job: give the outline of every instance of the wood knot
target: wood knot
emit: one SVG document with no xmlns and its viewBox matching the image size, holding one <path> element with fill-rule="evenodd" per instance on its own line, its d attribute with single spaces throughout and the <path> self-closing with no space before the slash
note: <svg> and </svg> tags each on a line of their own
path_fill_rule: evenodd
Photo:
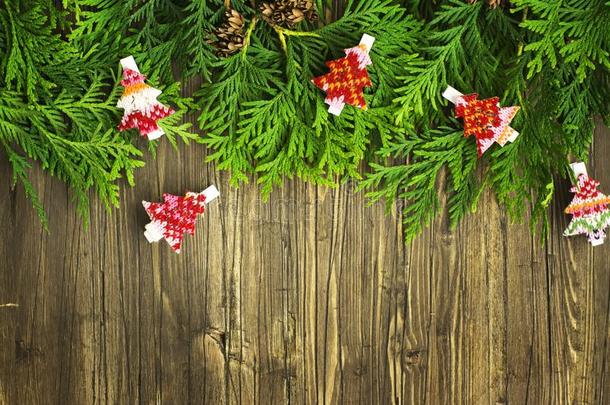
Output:
<svg viewBox="0 0 610 405">
<path fill-rule="evenodd" d="M 420 350 L 407 350 L 405 354 L 405 364 L 408 365 L 417 365 L 420 363 L 421 359 Z"/>
<path fill-rule="evenodd" d="M 15 347 L 17 360 L 24 361 L 30 360 L 34 357 L 41 356 L 43 352 L 38 348 L 29 346 L 22 340 L 20 339 L 15 341 L 16 346 Z"/>
</svg>

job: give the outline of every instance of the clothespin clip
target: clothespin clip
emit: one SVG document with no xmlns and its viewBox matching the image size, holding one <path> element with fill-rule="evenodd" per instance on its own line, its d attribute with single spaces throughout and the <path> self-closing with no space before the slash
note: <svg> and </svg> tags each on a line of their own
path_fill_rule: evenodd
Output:
<svg viewBox="0 0 610 405">
<path fill-rule="evenodd" d="M 362 47 L 367 51 L 365 52 L 370 52 L 375 41 L 375 37 L 372 36 L 368 34 L 363 34 L 363 35 L 359 44 Z"/>
<path fill-rule="evenodd" d="M 145 227 L 144 235 L 149 243 L 157 242 L 164 238 L 176 253 L 180 253 L 181 245 L 184 233 L 194 234 L 197 216 L 204 213 L 204 208 L 220 196 L 219 190 L 213 185 L 204 190 L 200 193 L 193 193 L 189 192 L 183 197 L 164 193 L 164 203 L 154 203 L 143 201 L 143 205 L 151 220 Z"/>
<path fill-rule="evenodd" d="M 582 162 L 576 162 L 570 164 L 576 185 L 578 182 L 578 178 L 583 174 L 587 176 L 588 177 L 587 169 L 585 164 Z"/>
<path fill-rule="evenodd" d="M 581 234 L 587 235 L 588 239 L 592 246 L 598 246 L 604 243 L 606 237 L 605 230 L 610 224 L 610 212 L 607 207 L 610 202 L 610 198 L 598 190 L 599 182 L 594 179 L 589 178 L 585 164 L 580 162 L 570 164 L 574 178 L 573 182 L 574 186 L 569 190 L 575 194 L 572 201 L 564 211 L 574 216 L 564 232 L 564 236 L 571 236 Z"/>
<path fill-rule="evenodd" d="M 452 103 L 457 105 L 459 101 L 459 99 L 463 97 L 465 95 L 456 89 L 451 86 L 448 86 L 442 94 L 443 97 Z"/>
<path fill-rule="evenodd" d="M 207 188 L 200 193 L 205 196 L 206 200 L 206 205 L 217 199 L 220 195 L 220 193 L 216 186 L 212 185 Z"/>
<path fill-rule="evenodd" d="M 327 62 L 330 72 L 321 76 L 313 78 L 311 82 L 326 93 L 325 103 L 329 105 L 328 112 L 333 115 L 338 116 L 340 115 L 346 103 L 366 111 L 367 107 L 363 93 L 364 89 L 373 86 L 367 70 L 367 66 L 371 65 L 372 61 L 369 53 L 375 41 L 374 37 L 367 34 L 363 34 L 360 43 L 356 46 L 344 50 L 346 57 Z"/>
<path fill-rule="evenodd" d="M 117 107 L 123 109 L 124 113 L 118 128 L 121 131 L 132 129 L 138 129 L 141 135 L 149 141 L 156 139 L 164 135 L 164 131 L 159 125 L 158 121 L 174 113 L 173 109 L 160 103 L 156 98 L 161 94 L 161 90 L 152 87 L 145 83 L 145 76 L 140 73 L 133 55 L 120 60 L 120 63 L 123 68 L 123 79 L 121 83 L 125 90 L 117 102 Z"/>
<path fill-rule="evenodd" d="M 441 95 L 456 106 L 456 117 L 460 117 L 464 119 L 464 132 L 465 136 L 475 135 L 477 142 L 477 148 L 479 157 L 496 142 L 502 147 L 508 142 L 513 142 L 518 137 L 519 132 L 510 127 L 510 123 L 520 109 L 518 106 L 504 107 L 500 107 L 499 98 L 495 97 L 483 100 L 477 100 L 478 94 L 465 95 L 460 92 L 449 85 Z"/>
<path fill-rule="evenodd" d="M 460 92 L 456 89 L 451 86 L 448 86 L 442 94 L 443 97 L 455 105 L 464 104 L 462 100 L 464 94 Z M 503 139 L 498 139 L 498 143 L 503 145 L 507 142 L 514 142 L 520 133 L 511 127 L 507 127 L 508 132 L 507 136 Z M 508 109 L 511 107 L 502 107 L 501 109 Z"/>
<path fill-rule="evenodd" d="M 129 69 L 136 72 L 140 73 L 140 72 L 133 56 L 129 56 L 120 60 L 120 63 L 123 69 Z"/>
</svg>

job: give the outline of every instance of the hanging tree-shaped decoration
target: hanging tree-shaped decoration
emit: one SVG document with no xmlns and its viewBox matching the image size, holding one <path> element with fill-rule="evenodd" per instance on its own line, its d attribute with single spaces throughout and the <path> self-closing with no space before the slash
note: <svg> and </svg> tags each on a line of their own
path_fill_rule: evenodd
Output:
<svg viewBox="0 0 610 405">
<path fill-rule="evenodd" d="M 218 190 L 215 186 L 211 186 L 200 193 L 187 192 L 185 196 L 177 196 L 167 193 L 163 194 L 163 203 L 158 203 L 143 201 L 143 205 L 151 220 L 145 227 L 144 235 L 150 243 L 159 241 L 164 238 L 176 253 L 180 253 L 183 237 L 185 233 L 193 235 L 195 231 L 195 226 L 198 215 L 203 214 L 205 209 L 206 205 L 215 199 L 220 195 Z"/>
<path fill-rule="evenodd" d="M 594 246 L 603 244 L 606 236 L 604 229 L 610 225 L 610 211 L 607 206 L 610 202 L 610 198 L 596 189 L 601 184 L 597 181 L 588 177 L 584 163 L 577 163 L 571 165 L 577 180 L 577 184 L 569 190 L 575 194 L 572 201 L 565 210 L 565 212 L 574 216 L 563 234 L 569 236 L 581 234 L 587 235 L 590 243 Z"/>
<path fill-rule="evenodd" d="M 146 77 L 141 74 L 133 57 L 130 56 L 120 61 L 123 68 L 123 80 L 120 82 L 125 89 L 116 106 L 125 110 L 124 115 L 118 128 L 122 131 L 133 128 L 137 128 L 142 136 L 150 140 L 156 139 L 163 135 L 164 131 L 158 126 L 158 120 L 173 114 L 174 110 L 161 104 L 157 101 L 157 97 L 161 94 L 161 91 L 146 84 L 145 81 Z"/>
<path fill-rule="evenodd" d="M 500 107 L 498 97 L 488 98 L 490 99 L 478 100 L 478 94 L 464 95 L 449 85 L 442 96 L 456 105 L 455 109 L 456 117 L 464 119 L 464 136 L 469 136 L 474 135 L 477 142 L 477 149 L 479 157 L 495 142 L 503 146 L 508 142 L 514 142 L 519 133 L 510 127 L 510 123 L 520 109 L 520 106 Z"/>
<path fill-rule="evenodd" d="M 373 86 L 366 67 L 372 63 L 369 53 L 374 42 L 375 38 L 367 34 L 364 34 L 359 45 L 345 50 L 346 57 L 325 63 L 331 71 L 324 75 L 314 78 L 312 81 L 315 85 L 326 92 L 326 97 L 325 102 L 330 106 L 328 112 L 334 115 L 340 115 L 346 103 L 359 108 L 366 110 L 367 106 L 363 96 L 363 92 L 364 88 Z"/>
</svg>

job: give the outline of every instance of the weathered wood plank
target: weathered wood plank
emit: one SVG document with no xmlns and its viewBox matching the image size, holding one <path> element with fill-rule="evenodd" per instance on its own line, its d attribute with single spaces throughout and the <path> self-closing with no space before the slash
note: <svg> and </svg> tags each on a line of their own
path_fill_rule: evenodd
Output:
<svg viewBox="0 0 610 405">
<path fill-rule="evenodd" d="M 588 375 L 585 381 L 587 385 L 586 390 L 593 403 L 608 403 L 610 399 L 610 372 L 608 365 L 610 357 L 610 266 L 608 253 L 601 249 L 595 249 L 593 253 L 592 279 L 592 288 L 591 295 L 592 303 L 588 309 L 593 325 L 587 348 L 589 364 Z M 610 129 L 603 127 L 599 119 L 597 133 L 592 151 L 592 163 L 598 179 L 604 187 L 603 190 L 606 194 L 610 194 L 610 171 L 608 165 L 608 156 L 610 156 Z"/>
<path fill-rule="evenodd" d="M 339 225 L 341 208 L 340 204 L 342 189 L 329 190 L 318 187 L 317 199 L 316 230 L 315 283 L 308 287 L 314 289 L 316 297 L 314 310 L 315 318 L 315 338 L 317 403 L 329 404 L 339 400 L 340 364 L 338 345 L 339 344 L 337 288 L 338 280 L 338 263 L 343 253 L 341 249 L 339 240 L 341 229 Z"/>
<path fill-rule="evenodd" d="M 5 198 L 0 199 L 0 227 L 5 233 L 3 241 L 0 245 L 0 349 L 0 398 L 0 404 L 9 404 L 9 399 L 16 398 L 17 378 L 14 368 L 16 364 L 16 337 L 23 304 L 20 305 L 17 284 L 17 278 L 14 273 L 18 270 L 12 261 L 14 252 L 17 246 L 19 235 L 8 233 L 15 229 L 16 193 L 11 193 Z M 6 190 L 11 174 L 8 166 L 5 161 L 0 160 L 0 181 L 3 191 Z"/>
<path fill-rule="evenodd" d="M 503 287 L 506 295 L 505 309 L 507 318 L 506 331 L 506 357 L 507 403 L 527 404 L 543 404 L 550 403 L 550 370 L 548 302 L 548 282 L 544 247 L 539 244 L 539 234 L 533 238 L 529 237 L 529 228 L 526 221 L 525 224 L 505 226 L 508 234 L 506 250 L 506 283 Z"/>
</svg>

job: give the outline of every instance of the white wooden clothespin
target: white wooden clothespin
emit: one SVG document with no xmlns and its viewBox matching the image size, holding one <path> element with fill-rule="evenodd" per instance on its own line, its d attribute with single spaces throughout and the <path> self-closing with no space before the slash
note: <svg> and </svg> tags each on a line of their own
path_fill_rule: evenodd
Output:
<svg viewBox="0 0 610 405">
<path fill-rule="evenodd" d="M 144 235 L 149 243 L 157 242 L 163 239 L 163 230 L 158 226 L 157 226 L 155 222 L 149 222 L 149 223 L 145 225 L 145 228 Z"/>
<path fill-rule="evenodd" d="M 212 185 L 207 188 L 201 192 L 205 197 L 205 201 L 206 205 L 218 198 L 220 195 L 220 193 L 216 186 Z"/>
<path fill-rule="evenodd" d="M 608 225 L 602 224 L 601 229 L 596 229 L 592 232 L 586 232 L 589 237 L 589 242 L 593 247 L 603 245 L 605 238 L 604 228 Z M 578 180 L 581 175 L 584 175 L 588 177 L 586 165 L 582 162 L 577 162 L 569 164 L 574 175 L 575 187 L 580 190 L 580 185 Z M 564 233 L 567 237 L 579 233 L 583 233 L 582 231 L 574 232 L 574 228 L 572 231 L 568 231 L 569 227 Z M 592 222 L 595 219 L 591 218 Z M 575 222 L 575 219 L 571 220 Z"/>
<path fill-rule="evenodd" d="M 571 163 L 570 166 L 575 177 L 576 181 L 578 181 L 579 176 L 582 174 L 588 176 L 586 166 L 583 162 L 577 162 L 575 163 Z"/>
<path fill-rule="evenodd" d="M 157 242 L 164 238 L 163 231 L 156 222 L 152 221 L 145 225 L 145 230 L 144 235 L 149 243 Z M 216 186 L 212 185 L 199 193 L 205 195 L 205 204 L 206 206 L 220 196 L 220 193 Z"/>
<path fill-rule="evenodd" d="M 375 41 L 375 37 L 372 36 L 368 34 L 363 34 L 362 39 L 361 37 L 360 45 L 364 45 L 368 53 L 369 52 L 370 52 Z"/>
<path fill-rule="evenodd" d="M 329 106 L 328 112 L 336 116 L 340 115 L 345 105 L 344 97 L 342 95 L 340 98 L 336 99 L 331 102 L 326 101 Z M 370 52 L 375 41 L 375 37 L 365 33 L 361 38 L 359 45 L 360 48 L 364 48 L 367 54 Z M 359 60 L 361 64 L 364 60 L 368 59 L 368 63 L 364 62 L 363 66 L 371 63 L 369 56 L 363 56 L 363 60 Z"/>
<path fill-rule="evenodd" d="M 444 92 L 442 94 L 443 97 L 451 102 L 451 103 L 456 104 L 458 99 L 463 96 L 463 94 L 451 86 L 448 86 Z"/>
<path fill-rule="evenodd" d="M 132 55 L 127 57 L 120 60 L 120 63 L 123 69 L 129 69 L 135 71 L 139 73 L 140 72 L 134 59 Z"/>
<path fill-rule="evenodd" d="M 448 86 L 442 94 L 442 96 L 453 104 L 457 105 L 459 98 L 464 96 L 464 94 L 460 92 L 456 89 L 451 86 Z M 504 145 L 506 141 L 510 142 L 514 142 L 520 133 L 511 127 L 508 127 L 510 133 L 505 139 L 505 141 L 498 142 L 502 145 Z"/>
</svg>

